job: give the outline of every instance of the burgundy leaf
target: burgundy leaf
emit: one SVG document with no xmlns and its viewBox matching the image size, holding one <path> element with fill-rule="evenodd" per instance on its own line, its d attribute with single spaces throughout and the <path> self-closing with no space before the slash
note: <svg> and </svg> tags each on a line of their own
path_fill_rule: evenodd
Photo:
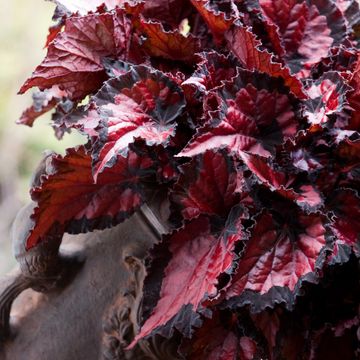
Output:
<svg viewBox="0 0 360 360">
<path fill-rule="evenodd" d="M 350 85 L 353 89 L 348 97 L 348 101 L 352 109 L 354 110 L 351 115 L 351 118 L 347 127 L 346 128 L 350 130 L 355 130 L 360 131 L 360 54 L 358 53 L 357 61 L 353 72 L 351 78 Z"/>
<path fill-rule="evenodd" d="M 193 86 L 197 90 L 201 92 L 206 92 L 214 89 L 223 85 L 224 82 L 227 81 L 236 76 L 236 70 L 235 65 L 229 58 L 222 55 L 214 51 L 198 54 L 204 59 L 198 66 L 196 71 L 187 79 L 182 83 L 182 87 Z"/>
<path fill-rule="evenodd" d="M 290 73 L 289 69 L 274 61 L 273 55 L 265 50 L 260 50 L 259 47 L 261 43 L 249 29 L 238 24 L 233 29 L 227 32 L 226 37 L 230 49 L 246 69 L 251 70 L 255 70 L 266 73 L 273 77 L 278 77 L 282 78 L 286 86 L 288 86 L 292 93 L 300 99 L 306 99 L 307 97 L 304 91 L 300 80 Z"/>
<path fill-rule="evenodd" d="M 257 345 L 255 341 L 249 337 L 244 336 L 240 338 L 240 359 L 247 360 L 251 360 L 255 359 L 255 357 L 257 349 Z"/>
<path fill-rule="evenodd" d="M 329 120 L 329 116 L 339 113 L 342 111 L 346 102 L 346 96 L 350 89 L 350 87 L 346 84 L 344 79 L 336 72 L 328 72 L 314 82 L 312 84 L 307 90 L 310 99 L 305 102 L 306 106 L 305 114 L 308 118 L 309 123 L 312 125 L 321 125 L 326 124 Z"/>
<path fill-rule="evenodd" d="M 292 160 L 294 166 L 300 170 L 310 173 L 314 172 L 314 171 L 322 169 L 323 167 L 319 159 L 316 158 L 312 153 L 305 149 L 300 148 L 302 149 L 297 149 L 291 152 L 290 156 Z"/>
<path fill-rule="evenodd" d="M 124 10 L 117 9 L 114 13 L 95 14 L 79 17 L 71 17 L 66 20 L 64 31 L 59 33 L 49 46 L 47 56 L 21 88 L 19 93 L 23 93 L 32 87 L 37 86 L 42 90 L 56 85 L 66 92 L 71 99 L 80 99 L 99 88 L 106 77 L 102 63 L 102 58 L 112 56 L 126 60 L 130 58 L 131 32 L 131 22 Z"/>
<path fill-rule="evenodd" d="M 225 32 L 230 28 L 233 23 L 235 19 L 236 14 L 234 12 L 231 16 L 227 16 L 224 12 L 220 10 L 216 3 L 217 2 L 211 2 L 208 0 L 191 0 L 191 2 L 204 19 L 211 31 L 216 41 L 220 42 L 223 40 Z"/>
<path fill-rule="evenodd" d="M 200 50 L 200 45 L 197 39 L 190 34 L 187 36 L 182 35 L 178 30 L 169 31 L 165 31 L 161 23 L 141 21 L 141 28 L 145 35 L 146 39 L 142 46 L 150 56 L 161 57 L 167 59 L 188 62 L 193 62 L 195 58 L 195 54 Z"/>
<path fill-rule="evenodd" d="M 182 351 L 188 360 L 233 360 L 237 359 L 246 360 L 251 360 L 256 359 L 257 351 L 258 348 L 256 343 L 251 337 L 245 336 L 238 336 L 236 333 L 236 327 L 238 326 L 235 316 L 231 317 L 227 313 L 215 311 L 211 319 L 206 319 L 200 329 L 197 329 L 192 339 L 188 342 L 187 351 Z"/>
<path fill-rule="evenodd" d="M 38 91 L 33 94 L 33 105 L 25 110 L 22 114 L 20 118 L 17 122 L 19 124 L 23 124 L 31 127 L 36 119 L 40 116 L 44 114 L 54 108 L 63 97 L 67 94 L 56 86 L 55 86 L 50 89 L 42 91 Z"/>
<path fill-rule="evenodd" d="M 288 220 L 282 219 L 277 221 L 272 214 L 265 212 L 259 216 L 250 238 L 239 262 L 237 271 L 226 294 L 227 298 L 237 297 L 243 294 L 246 289 L 262 295 L 267 293 L 274 287 L 287 287 L 290 291 L 294 291 L 303 277 L 316 271 L 318 258 L 326 243 L 325 230 L 321 216 L 315 215 L 294 214 L 290 215 Z M 277 299 L 272 299 L 271 302 Z"/>
<path fill-rule="evenodd" d="M 255 359 L 255 355 L 257 346 L 251 338 L 243 336 L 239 338 L 236 334 L 236 330 L 232 328 L 235 323 L 234 318 L 230 318 L 227 314 L 215 312 L 212 318 L 205 320 L 201 328 L 196 331 L 192 339 L 187 342 L 185 351 L 182 349 L 188 360 L 234 360 L 236 359 L 249 360 Z"/>
<path fill-rule="evenodd" d="M 239 346 L 237 337 L 234 333 L 230 332 L 229 332 L 221 345 L 212 350 L 208 358 L 210 360 L 228 360 L 235 359 L 238 351 L 238 346 Z"/>
<path fill-rule="evenodd" d="M 91 157 L 82 146 L 78 148 L 69 149 L 64 157 L 58 155 L 53 157 L 47 170 L 47 174 L 42 176 L 40 186 L 33 188 L 31 194 L 33 200 L 38 203 L 32 216 L 34 226 L 27 239 L 27 248 L 31 248 L 54 232 L 60 234 L 67 232 L 73 234 L 111 227 L 119 223 L 131 215 L 141 205 L 143 200 L 141 180 L 152 173 L 152 162 L 148 157 L 129 152 L 128 157 L 119 157 L 113 168 L 103 173 L 98 177 L 98 181 L 94 184 L 91 167 Z"/>
<path fill-rule="evenodd" d="M 98 133 L 97 129 L 100 122 L 100 118 L 98 113 L 94 104 L 90 104 L 85 110 L 84 107 L 79 107 L 75 110 L 55 121 L 55 127 L 68 130 L 73 128 L 78 130 L 82 133 L 89 135 L 91 137 L 97 137 Z"/>
<path fill-rule="evenodd" d="M 359 220 L 360 214 L 360 199 L 356 191 L 348 189 L 342 189 L 344 190 L 339 190 L 331 200 L 330 209 L 334 212 L 335 216 L 331 225 L 332 230 L 336 236 L 336 245 L 338 246 L 344 244 L 351 247 L 357 256 L 360 256 L 360 224 Z"/>
<path fill-rule="evenodd" d="M 304 209 L 314 211 L 323 205 L 323 201 L 318 190 L 313 185 L 304 183 L 302 182 L 300 186 L 296 186 L 295 182 L 296 180 L 295 176 L 288 175 L 286 172 L 275 170 L 265 159 L 255 155 L 250 155 L 242 152 L 241 157 L 249 169 L 255 174 L 259 181 L 269 188 L 270 190 L 278 192 L 281 195 L 296 202 L 300 206 Z"/>
<path fill-rule="evenodd" d="M 295 109 L 290 97 L 266 86 L 257 84 L 258 88 L 253 85 L 248 78 L 253 73 L 241 72 L 233 83 L 229 83 L 218 93 L 221 101 L 218 114 L 214 114 L 214 118 L 202 128 L 200 128 L 189 144 L 180 152 L 179 156 L 193 156 L 204 152 L 209 149 L 225 147 L 234 153 L 239 154 L 244 151 L 266 157 L 270 157 L 275 145 L 281 144 L 283 140 L 296 134 L 298 127 L 298 122 L 295 116 Z M 266 82 L 266 77 L 258 76 Z"/>
<path fill-rule="evenodd" d="M 113 79 L 108 80 L 92 100 L 95 104 L 98 115 L 99 126 L 97 130 L 99 136 L 96 143 L 96 149 L 94 153 L 95 163 L 95 178 L 106 167 L 110 167 L 118 154 L 127 155 L 128 145 L 138 138 L 144 139 L 148 145 L 161 144 L 167 144 L 169 140 L 175 133 L 177 117 L 181 114 L 185 105 L 182 91 L 173 81 L 160 71 L 152 70 L 144 66 L 134 66 L 125 74 Z M 94 135 L 92 125 L 88 134 Z M 90 124 L 96 116 L 91 114 Z M 82 122 L 87 126 L 87 118 Z"/>
<path fill-rule="evenodd" d="M 181 21 L 185 19 L 190 17 L 192 13 L 192 8 L 189 0 L 153 0 L 151 1 L 145 1 L 144 6 L 144 10 L 141 14 L 146 18 L 152 20 L 157 21 L 170 26 L 173 28 L 178 28 Z"/>
<path fill-rule="evenodd" d="M 102 62 L 103 65 L 105 69 L 106 73 L 110 78 L 115 77 L 119 77 L 117 76 L 123 75 L 131 69 L 132 64 L 129 63 L 124 61 L 118 60 L 114 60 L 110 58 L 104 58 Z"/>
<path fill-rule="evenodd" d="M 44 47 L 47 48 L 49 45 L 57 36 L 62 30 L 64 26 L 64 21 L 60 20 L 60 22 L 50 27 L 49 28 L 47 37 L 46 42 Z"/>
<path fill-rule="evenodd" d="M 182 167 L 180 177 L 174 187 L 174 191 L 171 197 L 173 203 L 180 207 L 182 215 L 186 219 L 191 219 L 201 214 L 218 215 L 226 217 L 231 208 L 239 201 L 243 186 L 243 175 L 241 171 L 237 170 L 233 159 L 224 152 L 217 152 L 207 151 L 203 155 L 192 159 L 190 163 Z"/>
<path fill-rule="evenodd" d="M 278 314 L 275 310 L 266 310 L 260 313 L 252 315 L 252 318 L 257 328 L 261 330 L 268 343 L 269 353 L 272 354 L 274 347 L 275 349 L 277 336 L 280 326 L 280 318 Z"/>
<path fill-rule="evenodd" d="M 357 30 L 360 24 L 360 9 L 359 4 L 357 0 L 335 0 L 336 5 L 343 15 L 347 26 L 350 39 L 354 41 L 355 45 L 358 45 L 359 41 L 359 35 Z"/>
<path fill-rule="evenodd" d="M 222 233 L 218 235 L 211 229 L 209 218 L 202 216 L 193 220 L 182 229 L 172 235 L 168 241 L 169 247 L 172 257 L 165 269 L 159 300 L 151 315 L 146 321 L 132 344 L 133 345 L 139 340 L 152 334 L 160 327 L 165 325 L 180 312 L 184 306 L 191 304 L 194 312 L 199 310 L 202 302 L 206 297 L 214 298 L 218 293 L 217 285 L 219 276 L 223 273 L 231 270 L 235 255 L 233 251 L 236 242 L 246 238 L 242 225 L 243 210 L 239 208 L 234 211 Z M 178 327 L 173 322 L 172 326 Z"/>
<path fill-rule="evenodd" d="M 260 0 L 259 5 L 266 20 L 277 27 L 285 51 L 284 60 L 291 70 L 296 73 L 305 70 L 305 75 L 312 65 L 317 63 L 323 58 L 327 56 L 332 46 L 339 45 L 344 38 L 345 32 L 345 23 L 340 11 L 334 5 L 330 0 L 313 0 L 306 2 L 296 0 L 292 0 L 285 2 L 277 0 Z"/>
</svg>

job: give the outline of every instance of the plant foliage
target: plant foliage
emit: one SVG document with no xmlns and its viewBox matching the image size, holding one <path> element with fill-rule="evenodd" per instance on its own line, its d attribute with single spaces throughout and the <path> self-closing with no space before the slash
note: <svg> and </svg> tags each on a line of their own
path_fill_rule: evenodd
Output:
<svg viewBox="0 0 360 360">
<path fill-rule="evenodd" d="M 66 156 L 52 155 L 31 194 L 37 205 L 33 213 L 34 227 L 26 240 L 29 249 L 54 234 L 86 232 L 116 225 L 128 217 L 146 201 L 149 190 L 161 186 L 167 189 L 170 202 L 173 231 L 151 250 L 141 329 L 131 346 L 141 339 L 156 335 L 171 337 L 175 333 L 183 339 L 178 352 L 189 359 L 233 360 L 240 359 L 354 359 L 358 356 L 359 317 L 360 197 L 360 9 L 355 0 L 148 0 L 100 0 L 84 1 L 56 0 L 55 23 L 48 34 L 46 57 L 20 89 L 20 94 L 35 86 L 34 105 L 25 111 L 19 122 L 31 126 L 38 116 L 53 109 L 53 126 L 58 137 L 74 129 L 89 137 L 86 145 L 67 150 Z"/>
</svg>

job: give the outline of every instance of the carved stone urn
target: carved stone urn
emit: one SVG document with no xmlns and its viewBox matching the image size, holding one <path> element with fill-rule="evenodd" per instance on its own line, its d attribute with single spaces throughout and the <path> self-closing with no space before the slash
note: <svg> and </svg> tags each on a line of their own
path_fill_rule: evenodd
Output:
<svg viewBox="0 0 360 360">
<path fill-rule="evenodd" d="M 43 360 L 116 359 L 177 359 L 174 344 L 161 338 L 156 338 L 141 342 L 130 351 L 125 350 L 132 340 L 139 327 L 139 314 L 142 298 L 142 286 L 145 274 L 144 259 L 147 251 L 167 229 L 166 221 L 168 214 L 167 204 L 159 192 L 149 205 L 145 205 L 127 221 L 110 229 L 77 235 L 64 235 L 59 249 L 60 242 L 56 245 L 36 247 L 24 257 L 18 252 L 19 267 L 0 280 L 0 310 L 1 316 L 0 327 L 1 331 L 0 360 Z M 15 243 L 19 244 L 19 237 L 24 230 L 25 217 L 32 206 L 32 203 L 20 212 L 14 224 L 13 234 Z M 50 269 L 46 266 L 50 262 L 57 265 Z"/>
</svg>

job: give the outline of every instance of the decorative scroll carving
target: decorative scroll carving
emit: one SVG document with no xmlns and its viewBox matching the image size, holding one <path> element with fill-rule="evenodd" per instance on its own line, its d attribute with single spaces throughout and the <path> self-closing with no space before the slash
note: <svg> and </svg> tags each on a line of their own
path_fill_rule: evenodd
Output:
<svg viewBox="0 0 360 360">
<path fill-rule="evenodd" d="M 58 245 L 45 242 L 29 252 L 22 248 L 16 251 L 22 270 L 0 281 L 0 324 L 3 338 L 0 342 L 1 359 L 11 360 L 26 351 L 28 360 L 45 360 L 50 357 L 56 360 L 77 360 L 82 357 L 91 360 L 99 360 L 99 355 L 105 360 L 125 359 L 135 360 L 164 359 L 168 360 L 179 359 L 176 353 L 176 342 L 159 337 L 142 341 L 131 351 L 125 350 L 139 330 L 139 315 L 145 271 L 143 260 L 149 248 L 160 239 L 161 235 L 169 229 L 166 220 L 168 216 L 168 204 L 165 196 L 154 193 L 152 200 L 141 212 L 136 213 L 124 223 L 111 229 L 80 235 L 65 237 L 65 243 L 71 250 L 64 248 L 58 253 Z M 25 316 L 17 319 L 12 317 L 13 331 L 9 338 L 9 315 L 13 300 L 28 286 L 34 290 L 47 293 L 39 303 L 34 303 Z M 80 271 L 74 271 L 72 259 L 79 254 L 87 259 Z M 14 313 L 22 311 L 24 298 L 22 294 L 14 305 Z M 71 319 L 77 317 L 76 327 L 71 325 Z M 39 334 L 32 338 L 34 328 L 39 329 Z M 61 321 L 57 323 L 48 319 L 60 317 Z M 50 336 L 58 332 L 63 335 L 58 337 Z M 68 278 L 72 280 L 66 283 L 61 280 Z M 64 251 L 69 254 L 69 258 L 64 257 Z M 82 341 L 76 341 L 81 333 Z M 25 224 L 21 221 L 18 230 Z M 73 279 L 67 276 L 77 274 Z"/>
<path fill-rule="evenodd" d="M 16 297 L 23 291 L 31 285 L 31 284 L 21 273 L 17 272 L 15 274 L 9 275 L 5 282 L 3 280 L 0 298 L 0 342 L 10 335 L 10 331 L 9 323 L 10 313 L 11 307 Z"/>
<path fill-rule="evenodd" d="M 129 278 L 128 288 L 124 290 L 108 310 L 103 322 L 103 329 L 104 333 L 103 340 L 103 349 L 102 354 L 104 360 L 127 359 L 131 360 L 134 359 L 144 360 L 149 359 L 137 345 L 132 351 L 126 351 L 125 349 L 131 342 L 135 335 L 136 327 L 137 310 L 142 291 L 142 285 L 145 272 L 142 262 L 138 259 L 132 256 L 125 255 L 124 262 L 130 271 L 131 275 Z"/>
<path fill-rule="evenodd" d="M 138 321 L 138 316 L 141 306 L 142 288 L 145 272 L 143 262 L 133 256 L 127 256 L 124 260 L 132 274 L 129 284 L 129 288 L 121 294 L 107 312 L 103 325 L 104 334 L 103 339 L 103 360 L 121 360 L 125 359 L 132 360 L 179 360 L 183 358 L 177 353 L 178 346 L 178 342 L 158 336 L 145 340 L 140 341 L 138 345 L 132 350 L 125 350 L 134 338 L 139 328 Z"/>
</svg>

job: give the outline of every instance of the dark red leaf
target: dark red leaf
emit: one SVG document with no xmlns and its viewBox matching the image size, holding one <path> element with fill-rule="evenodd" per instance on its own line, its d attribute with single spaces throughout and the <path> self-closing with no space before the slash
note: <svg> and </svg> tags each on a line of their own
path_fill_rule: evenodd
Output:
<svg viewBox="0 0 360 360">
<path fill-rule="evenodd" d="M 83 147 L 69 149 L 64 157 L 60 156 L 53 156 L 47 169 L 47 174 L 42 176 L 40 186 L 33 188 L 31 194 L 33 200 L 38 203 L 32 216 L 34 222 L 34 226 L 27 239 L 27 248 L 31 248 L 54 232 L 60 234 L 66 232 L 75 234 L 114 226 L 128 217 L 141 205 L 143 200 L 141 180 L 152 172 L 151 167 L 154 163 L 147 157 L 130 151 L 127 158 L 119 157 L 113 168 L 103 173 L 98 177 L 98 181 L 94 184 L 91 167 L 91 157 Z"/>
<path fill-rule="evenodd" d="M 320 160 L 315 157 L 312 153 L 305 149 L 297 149 L 293 151 L 292 151 L 290 155 L 294 166 L 299 169 L 306 172 L 310 173 L 312 172 L 323 168 L 323 166 L 320 162 Z"/>
<path fill-rule="evenodd" d="M 292 0 L 285 2 L 278 0 L 260 0 L 259 5 L 266 20 L 277 27 L 285 51 L 284 60 L 291 70 L 296 73 L 303 71 L 306 76 L 311 66 L 317 63 L 323 58 L 327 56 L 332 46 L 339 45 L 344 39 L 346 33 L 345 28 L 345 23 L 340 11 L 334 5 L 330 0 L 313 0 L 306 2 Z"/>
<path fill-rule="evenodd" d="M 209 113 L 213 99 L 211 91 L 212 90 L 222 87 L 225 81 L 229 81 L 236 76 L 236 63 L 234 59 L 229 56 L 224 56 L 214 51 L 201 53 L 198 55 L 202 60 L 198 65 L 194 73 L 184 81 L 181 85 L 185 95 L 187 103 L 187 109 L 191 116 L 192 122 L 194 127 L 199 125 L 202 126 L 210 117 Z M 217 103 L 214 107 L 217 108 Z"/>
<path fill-rule="evenodd" d="M 95 165 L 95 178 L 106 167 L 110 167 L 118 154 L 126 155 L 129 145 L 137 138 L 144 139 L 148 145 L 161 144 L 167 144 L 169 140 L 175 133 L 177 117 L 181 114 L 185 105 L 184 97 L 180 88 L 173 81 L 160 71 L 152 70 L 145 66 L 134 66 L 125 74 L 113 79 L 108 80 L 92 100 L 95 103 L 99 125 L 97 131 L 99 136 L 96 141 L 96 151 L 94 151 Z M 96 114 L 91 113 L 90 124 L 96 119 Z M 88 135 L 94 136 L 92 125 Z M 87 126 L 87 119 L 83 119 L 84 126 Z"/>
<path fill-rule="evenodd" d="M 255 70 L 266 73 L 273 77 L 281 77 L 286 85 L 292 92 L 296 96 L 300 99 L 305 99 L 307 98 L 300 80 L 290 73 L 290 70 L 279 63 L 275 62 L 272 54 L 271 54 L 265 50 L 260 50 L 259 47 L 261 43 L 249 29 L 243 26 L 238 24 L 231 30 L 227 32 L 226 37 L 230 49 L 237 57 L 245 68 L 249 70 Z"/>
<path fill-rule="evenodd" d="M 167 59 L 188 62 L 193 62 L 195 59 L 195 55 L 200 49 L 200 45 L 197 39 L 190 34 L 187 36 L 182 35 L 178 30 L 169 31 L 165 31 L 161 23 L 141 21 L 141 28 L 146 36 L 146 39 L 142 46 L 150 56 L 160 57 Z"/>
<path fill-rule="evenodd" d="M 240 338 L 240 359 L 247 360 L 251 360 L 255 359 L 255 357 L 257 349 L 257 345 L 255 341 L 249 337 L 244 336 Z"/>
<path fill-rule="evenodd" d="M 238 340 L 237 336 L 233 333 L 229 332 L 221 345 L 211 351 L 208 358 L 210 360 L 229 360 L 236 359 L 236 357 L 238 350 Z"/>
<path fill-rule="evenodd" d="M 220 101 L 219 112 L 212 115 L 215 117 L 211 121 L 198 131 L 189 144 L 180 152 L 179 156 L 193 156 L 204 152 L 209 149 L 225 147 L 233 153 L 239 154 L 244 151 L 266 157 L 270 157 L 275 145 L 281 144 L 283 140 L 296 134 L 299 124 L 295 116 L 295 108 L 290 97 L 276 90 L 267 88 L 264 84 L 255 83 L 255 78 L 251 72 L 241 72 L 233 82 L 228 84 L 218 92 Z M 258 75 L 266 84 L 267 77 Z"/>
<path fill-rule="evenodd" d="M 192 339 L 186 342 L 185 351 L 181 351 L 186 355 L 186 359 L 193 360 L 234 360 L 238 359 L 243 360 L 251 360 L 256 359 L 257 347 L 256 342 L 250 337 L 237 335 L 236 329 L 239 324 L 241 327 L 241 319 L 237 325 L 237 321 L 236 316 L 231 316 L 230 314 L 216 311 L 211 319 L 206 319 L 200 329 L 196 330 Z"/>
<path fill-rule="evenodd" d="M 224 82 L 227 81 L 236 76 L 236 69 L 235 65 L 229 58 L 222 55 L 214 51 L 203 53 L 199 54 L 203 60 L 198 66 L 196 71 L 187 79 L 182 83 L 182 87 L 193 86 L 197 90 L 201 92 L 207 92 L 223 85 Z"/>
<path fill-rule="evenodd" d="M 243 191 L 244 181 L 242 172 L 236 169 L 233 159 L 224 152 L 217 152 L 207 151 L 203 155 L 192 159 L 190 163 L 182 167 L 180 177 L 174 188 L 171 198 L 173 203 L 180 207 L 182 215 L 186 219 L 191 219 L 201 214 L 218 215 L 226 217 L 231 208 L 239 201 L 241 192 Z"/>
<path fill-rule="evenodd" d="M 346 128 L 350 130 L 355 130 L 360 131 L 360 53 L 358 53 L 358 58 L 353 72 L 351 78 L 350 85 L 353 89 L 349 95 L 348 98 L 349 103 L 353 110 L 354 110 L 351 115 L 348 126 Z"/>
<path fill-rule="evenodd" d="M 299 281 L 307 275 L 316 271 L 319 256 L 326 243 L 323 221 L 320 215 L 286 214 L 288 220 L 282 219 L 278 221 L 269 213 L 265 212 L 259 216 L 250 238 L 239 262 L 237 271 L 233 277 L 232 282 L 226 294 L 226 298 L 239 297 L 248 289 L 261 295 L 265 294 L 274 287 L 285 287 L 293 292 L 299 285 Z M 271 298 L 269 305 L 277 299 Z"/>
<path fill-rule="evenodd" d="M 335 216 L 331 225 L 332 230 L 336 236 L 336 246 L 344 244 L 352 248 L 356 255 L 360 257 L 360 224 L 359 220 L 360 216 L 360 199 L 356 191 L 349 189 L 342 189 L 344 190 L 339 190 L 331 200 L 330 209 L 334 212 Z"/>
<path fill-rule="evenodd" d="M 93 14 L 80 17 L 71 17 L 66 20 L 64 31 L 59 33 L 49 46 L 47 55 L 42 63 L 36 69 L 30 78 L 24 83 L 19 92 L 23 93 L 32 87 L 36 86 L 43 90 L 56 85 L 66 92 L 71 99 L 81 99 L 99 88 L 106 77 L 101 60 L 105 57 L 111 56 L 127 60 L 130 56 L 129 52 L 131 41 L 131 21 L 126 16 L 125 11 L 118 9 L 115 13 Z"/>
<path fill-rule="evenodd" d="M 243 212 L 241 208 L 235 210 L 221 234 L 217 234 L 212 230 L 209 218 L 203 216 L 191 221 L 182 229 L 172 235 L 168 241 L 170 251 L 172 256 L 165 270 L 159 300 L 151 315 L 145 322 L 133 343 L 156 332 L 158 328 L 165 325 L 180 312 L 183 307 L 190 304 L 194 312 L 199 310 L 204 299 L 209 297 L 214 299 L 218 294 L 218 277 L 223 273 L 231 270 L 235 255 L 233 251 L 236 242 L 247 237 L 241 225 Z"/>
<path fill-rule="evenodd" d="M 228 16 L 218 8 L 216 2 L 212 2 L 211 4 L 209 0 L 191 0 L 191 2 L 197 10 L 201 15 L 213 34 L 216 41 L 220 42 L 223 40 L 225 32 L 230 28 L 233 23 L 235 19 L 235 13 L 231 14 L 231 16 Z"/>
<path fill-rule="evenodd" d="M 350 39 L 354 42 L 355 46 L 359 44 L 359 32 L 358 34 L 360 23 L 360 9 L 359 4 L 357 0 L 335 0 L 336 5 L 343 15 L 346 23 L 348 32 Z"/>
<path fill-rule="evenodd" d="M 329 120 L 329 116 L 334 115 L 342 111 L 346 102 L 346 96 L 350 89 L 343 78 L 337 72 L 328 72 L 320 78 L 313 82 L 311 86 L 307 90 L 310 99 L 305 102 L 306 106 L 305 115 L 307 116 L 308 120 L 311 125 L 321 125 L 326 124 Z"/>
<path fill-rule="evenodd" d="M 97 130 L 100 122 L 100 118 L 95 106 L 91 103 L 86 110 L 84 107 L 79 107 L 75 110 L 60 119 L 56 119 L 55 127 L 62 128 L 68 130 L 73 128 L 77 129 L 91 137 L 97 137 L 99 134 Z"/>
<path fill-rule="evenodd" d="M 47 37 L 46 42 L 44 47 L 47 48 L 52 41 L 54 40 L 59 33 L 63 29 L 64 23 L 65 22 L 61 21 L 60 22 L 50 27 L 49 28 Z"/>
<path fill-rule="evenodd" d="M 255 174 L 259 181 L 273 191 L 277 192 L 281 195 L 296 202 L 302 208 L 313 211 L 316 210 L 323 205 L 323 200 L 318 190 L 313 185 L 302 182 L 298 187 L 295 183 L 296 179 L 296 175 L 290 175 L 283 171 L 277 170 L 272 166 L 265 159 L 258 156 L 242 153 L 241 157 L 249 169 Z"/>
<path fill-rule="evenodd" d="M 190 17 L 193 10 L 191 6 L 190 1 L 186 0 L 153 0 L 151 1 L 145 1 L 144 5 L 144 9 L 142 13 L 143 16 L 148 19 L 161 22 L 161 23 L 166 24 L 173 28 L 178 28 L 181 21 L 185 19 Z"/>
<path fill-rule="evenodd" d="M 185 350 L 182 351 L 188 360 L 208 360 L 210 359 L 215 360 L 236 360 L 239 353 L 239 340 L 236 334 L 231 329 L 231 325 L 229 319 L 221 313 L 215 312 L 211 319 L 206 319 L 200 329 L 196 330 L 193 337 L 188 343 Z"/>
<path fill-rule="evenodd" d="M 42 91 L 38 91 L 33 94 L 33 105 L 25 110 L 22 114 L 20 118 L 17 122 L 19 124 L 23 124 L 31 127 L 36 119 L 40 116 L 44 114 L 54 108 L 63 97 L 67 94 L 56 86 L 55 86 L 50 89 Z"/>
<path fill-rule="evenodd" d="M 124 74 L 130 70 L 132 65 L 132 64 L 129 63 L 124 61 L 118 60 L 114 60 L 110 58 L 104 58 L 102 62 L 106 72 L 109 77 L 117 77 Z"/>
<path fill-rule="evenodd" d="M 280 318 L 276 310 L 266 310 L 260 313 L 252 315 L 252 318 L 257 328 L 261 330 L 268 343 L 269 352 L 271 355 L 276 345 L 276 339 L 280 326 Z"/>
</svg>

